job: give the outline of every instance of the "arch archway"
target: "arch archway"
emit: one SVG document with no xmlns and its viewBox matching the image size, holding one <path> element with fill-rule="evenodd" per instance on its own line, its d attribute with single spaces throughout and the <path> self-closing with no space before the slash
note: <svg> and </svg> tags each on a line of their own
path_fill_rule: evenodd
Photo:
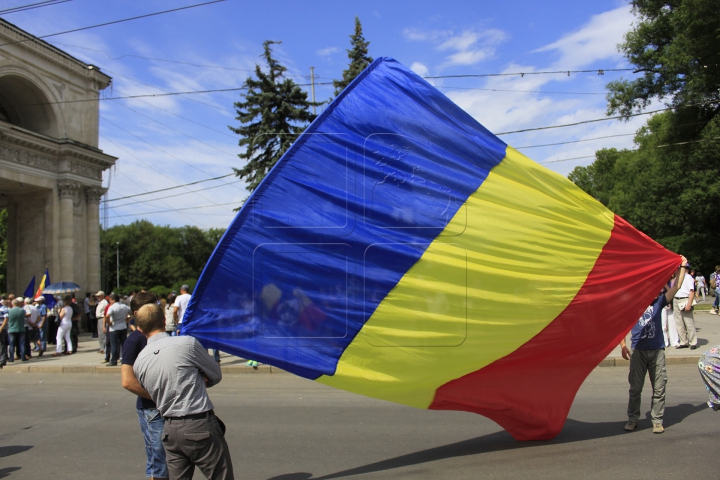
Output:
<svg viewBox="0 0 720 480">
<path fill-rule="evenodd" d="M 56 138 L 60 136 L 59 131 L 58 120 L 49 99 L 45 94 L 35 83 L 20 75 L 9 73 L 0 76 L 0 121 L 10 123 L 32 131 Z"/>
</svg>

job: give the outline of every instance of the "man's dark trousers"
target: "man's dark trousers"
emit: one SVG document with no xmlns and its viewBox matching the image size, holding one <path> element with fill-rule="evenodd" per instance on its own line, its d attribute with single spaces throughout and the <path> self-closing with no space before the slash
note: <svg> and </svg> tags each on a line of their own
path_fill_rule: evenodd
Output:
<svg viewBox="0 0 720 480">
<path fill-rule="evenodd" d="M 210 411 L 203 414 L 193 415 L 182 418 L 165 418 L 165 424 L 163 434 L 163 443 L 166 453 L 166 460 L 171 479 L 192 480 L 195 466 L 199 468 L 206 478 L 216 480 L 229 480 L 234 479 L 232 463 L 220 420 Z"/>
<path fill-rule="evenodd" d="M 111 347 L 111 358 L 109 364 L 112 366 L 117 366 L 118 362 L 119 355 L 123 345 L 127 337 L 127 329 L 123 329 L 121 330 L 109 332 L 110 341 Z"/>
<path fill-rule="evenodd" d="M 0 365 L 4 365 L 7 363 L 8 341 L 8 337 L 7 328 L 4 328 L 0 334 Z"/>
<path fill-rule="evenodd" d="M 25 332 L 19 332 L 9 333 L 9 355 L 8 362 L 14 362 L 15 350 L 18 347 L 19 351 L 20 360 L 25 361 Z"/>
</svg>

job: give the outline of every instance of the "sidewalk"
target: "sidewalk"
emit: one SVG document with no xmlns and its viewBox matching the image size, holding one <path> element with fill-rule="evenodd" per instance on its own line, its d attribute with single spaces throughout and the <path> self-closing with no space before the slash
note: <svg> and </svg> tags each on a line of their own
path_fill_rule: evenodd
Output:
<svg viewBox="0 0 720 480">
<path fill-rule="evenodd" d="M 21 362 L 17 360 L 0 371 L 6 373 L 16 372 L 35 373 L 91 373 L 95 374 L 120 373 L 120 367 L 109 367 L 101 363 L 104 359 L 104 355 L 98 354 L 99 346 L 97 339 L 92 339 L 89 334 L 81 334 L 77 353 L 69 356 L 51 357 L 55 347 L 50 345 L 43 357 L 38 357 L 33 351 L 33 359 L 28 362 Z M 695 311 L 695 318 L 698 340 L 698 346 L 697 350 L 685 349 L 676 349 L 672 347 L 666 348 L 666 361 L 667 365 L 682 364 L 696 364 L 700 357 L 708 348 L 720 344 L 720 316 L 710 314 L 706 311 Z M 280 369 L 267 365 L 261 365 L 256 369 L 245 366 L 245 359 L 222 353 L 221 358 L 221 369 L 224 374 L 252 373 L 287 373 Z M 623 359 L 618 345 L 600 364 L 599 367 L 628 366 L 630 362 Z"/>
</svg>

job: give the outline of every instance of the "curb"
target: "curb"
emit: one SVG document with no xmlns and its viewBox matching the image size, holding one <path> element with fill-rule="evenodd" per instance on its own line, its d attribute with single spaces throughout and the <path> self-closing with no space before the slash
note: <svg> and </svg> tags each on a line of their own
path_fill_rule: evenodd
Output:
<svg viewBox="0 0 720 480">
<path fill-rule="evenodd" d="M 18 366 L 12 365 L 6 365 L 1 372 L 14 373 L 55 373 L 96 374 L 120 374 L 120 368 L 116 367 L 79 365 L 69 366 L 29 365 L 22 365 Z M 267 365 L 262 365 L 256 369 L 243 366 L 225 366 L 220 368 L 223 374 L 283 374 L 288 372 L 281 369 Z"/>
<path fill-rule="evenodd" d="M 71 366 L 27 365 L 16 366 L 14 365 L 6 365 L 2 371 L 9 373 L 64 373 L 87 374 L 120 374 L 120 368 L 116 367 L 79 365 Z M 269 365 L 262 365 L 255 369 L 241 365 L 221 366 L 222 374 L 286 374 L 286 371 Z M 666 357 L 666 365 L 680 365 L 697 364 L 702 356 L 699 355 L 695 356 Z M 625 360 L 621 357 L 609 357 L 601 361 L 597 367 L 629 367 L 629 361 Z"/>
<path fill-rule="evenodd" d="M 702 356 L 700 354 L 695 356 L 666 357 L 666 365 L 680 365 L 697 364 Z M 620 357 L 609 357 L 600 362 L 599 367 L 618 367 L 622 366 L 629 367 L 630 362 Z"/>
</svg>

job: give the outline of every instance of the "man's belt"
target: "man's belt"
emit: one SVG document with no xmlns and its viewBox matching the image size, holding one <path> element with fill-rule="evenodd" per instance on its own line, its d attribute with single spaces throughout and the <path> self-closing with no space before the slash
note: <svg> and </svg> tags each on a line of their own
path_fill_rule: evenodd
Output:
<svg viewBox="0 0 720 480">
<path fill-rule="evenodd" d="M 198 419 L 202 419 L 214 415 L 214 411 L 212 408 L 211 410 L 204 412 L 196 414 L 192 414 L 184 416 L 167 416 L 163 418 L 167 419 L 175 420 Z"/>
<path fill-rule="evenodd" d="M 686 299 L 690 297 L 688 297 L 673 297 L 676 299 Z"/>
</svg>

